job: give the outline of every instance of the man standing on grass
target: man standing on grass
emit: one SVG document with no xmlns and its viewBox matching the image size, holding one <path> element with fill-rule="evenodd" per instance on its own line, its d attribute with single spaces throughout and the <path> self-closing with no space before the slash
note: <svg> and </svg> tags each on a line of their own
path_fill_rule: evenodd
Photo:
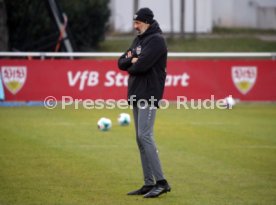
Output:
<svg viewBox="0 0 276 205">
<path fill-rule="evenodd" d="M 131 105 L 133 105 L 133 115 L 135 124 L 136 138 L 139 149 L 143 171 L 144 179 L 144 185 L 139 189 L 128 193 L 128 195 L 144 195 L 144 198 L 152 198 L 157 197 L 164 193 L 169 192 L 171 189 L 163 174 L 153 135 L 153 130 L 156 113 L 159 102 L 162 98 L 164 90 L 166 75 L 167 53 L 167 47 L 161 30 L 158 23 L 153 19 L 154 15 L 152 11 L 148 8 L 142 8 L 134 15 L 134 27 L 138 35 L 134 40 L 130 48 L 119 58 L 118 63 L 119 69 L 129 72 L 128 87 L 128 100 Z"/>
</svg>

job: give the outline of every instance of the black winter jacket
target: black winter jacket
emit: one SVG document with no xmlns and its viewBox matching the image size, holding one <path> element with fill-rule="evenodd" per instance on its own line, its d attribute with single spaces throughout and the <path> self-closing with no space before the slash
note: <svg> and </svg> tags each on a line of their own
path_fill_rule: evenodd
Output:
<svg viewBox="0 0 276 205">
<path fill-rule="evenodd" d="M 134 40 L 130 48 L 119 58 L 118 63 L 118 67 L 122 70 L 129 72 L 128 87 L 128 100 L 132 96 L 134 96 L 137 104 L 137 100 L 143 99 L 149 101 L 149 99 L 153 98 L 157 101 L 153 104 L 158 107 L 158 103 L 162 98 L 164 90 L 166 76 L 167 54 L 167 47 L 160 28 L 158 23 L 155 20 L 146 31 L 142 34 L 137 36 Z M 127 58 L 128 51 L 132 51 L 134 57 L 138 57 L 138 61 L 133 64 L 131 62 L 132 58 Z"/>
</svg>

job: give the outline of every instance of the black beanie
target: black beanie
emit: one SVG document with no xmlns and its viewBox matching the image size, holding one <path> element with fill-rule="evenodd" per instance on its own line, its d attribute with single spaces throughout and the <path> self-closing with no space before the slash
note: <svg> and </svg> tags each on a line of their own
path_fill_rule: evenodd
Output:
<svg viewBox="0 0 276 205">
<path fill-rule="evenodd" d="M 152 11 L 153 10 L 151 10 L 148 8 L 142 8 L 138 10 L 134 16 L 134 19 L 132 20 L 136 20 L 141 21 L 148 24 L 152 24 L 153 23 L 153 19 L 154 15 Z"/>
</svg>

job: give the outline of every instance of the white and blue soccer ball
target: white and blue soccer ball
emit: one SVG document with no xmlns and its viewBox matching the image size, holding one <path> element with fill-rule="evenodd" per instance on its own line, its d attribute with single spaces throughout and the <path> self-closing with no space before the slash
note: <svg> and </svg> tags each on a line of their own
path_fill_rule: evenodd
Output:
<svg viewBox="0 0 276 205">
<path fill-rule="evenodd" d="M 119 113 L 118 121 L 119 125 L 124 126 L 126 126 L 130 124 L 131 120 L 130 115 L 126 113 L 121 113 L 120 115 Z"/>
<path fill-rule="evenodd" d="M 111 129 L 112 125 L 112 121 L 110 119 L 103 117 L 99 119 L 97 123 L 98 129 L 102 131 L 107 131 Z"/>
</svg>

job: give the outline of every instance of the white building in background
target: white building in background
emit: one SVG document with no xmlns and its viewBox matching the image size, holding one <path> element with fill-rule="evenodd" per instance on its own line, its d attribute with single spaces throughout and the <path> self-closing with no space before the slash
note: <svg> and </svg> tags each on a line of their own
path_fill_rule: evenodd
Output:
<svg viewBox="0 0 276 205">
<path fill-rule="evenodd" d="M 187 33 L 199 32 L 197 33 L 207 33 L 211 32 L 214 26 L 223 27 L 242 27 L 249 28 L 272 29 L 276 29 L 276 0 L 185 0 L 184 21 L 184 31 Z M 164 32 L 169 32 L 180 33 L 181 29 L 180 15 L 181 16 L 180 0 L 144 0 L 139 0 L 139 8 L 148 7 L 152 9 L 155 15 L 155 16 Z M 110 21 L 115 31 L 124 33 L 132 31 L 132 20 L 133 16 L 134 0 L 110 0 L 111 16 Z M 172 5 L 173 15 L 169 14 L 171 10 L 170 5 L 171 1 L 172 1 Z M 171 20 L 173 20 L 173 25 L 171 25 Z"/>
<path fill-rule="evenodd" d="M 197 0 L 196 19 L 196 24 L 194 24 L 194 0 L 186 0 L 185 4 L 185 8 L 184 27 L 185 32 L 192 32 L 196 29 L 197 32 L 211 32 L 212 28 L 212 0 Z M 134 2 L 133 0 L 111 0 L 110 7 L 111 5 L 111 22 L 116 32 L 132 32 L 132 25 Z M 171 32 L 171 28 L 170 1 L 172 0 L 139 0 L 139 8 L 145 7 L 149 7 L 153 12 L 161 27 L 164 32 Z M 173 30 L 175 33 L 179 33 L 181 28 L 180 23 L 180 14 L 181 10 L 180 5 L 180 0 L 173 0 Z"/>
<path fill-rule="evenodd" d="M 276 0 L 227 0 L 221 1 L 223 0 L 212 0 L 213 6 L 212 4 L 213 11 L 212 13 L 213 17 L 213 26 L 226 27 L 242 27 L 248 28 L 271 29 L 276 29 Z"/>
</svg>

